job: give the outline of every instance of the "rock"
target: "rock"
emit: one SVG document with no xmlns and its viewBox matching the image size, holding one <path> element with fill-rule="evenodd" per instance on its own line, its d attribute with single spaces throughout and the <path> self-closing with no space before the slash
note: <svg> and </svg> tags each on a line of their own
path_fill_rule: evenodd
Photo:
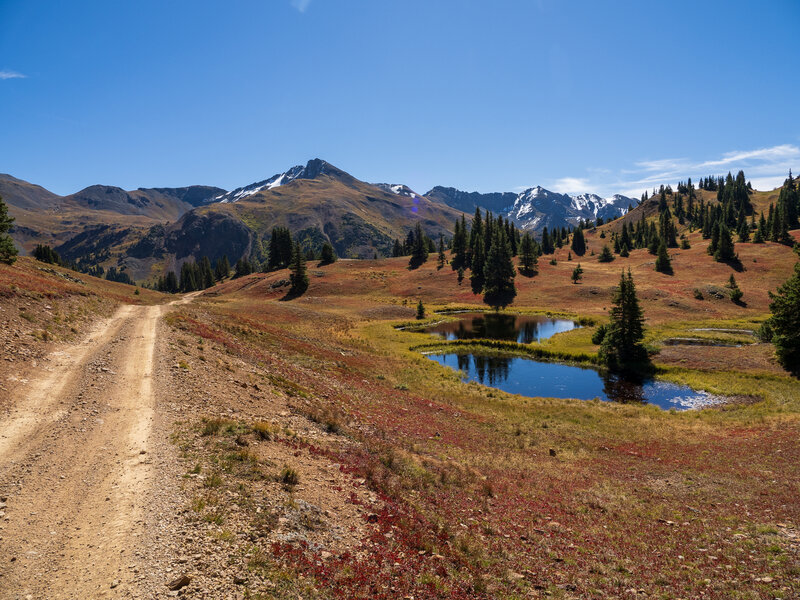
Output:
<svg viewBox="0 0 800 600">
<path fill-rule="evenodd" d="M 247 578 L 243 576 L 238 575 L 234 575 L 233 580 L 234 584 L 238 585 L 242 585 L 247 583 Z"/>
<path fill-rule="evenodd" d="M 114 582 L 113 580 L 110 586 L 112 590 L 113 589 L 119 586 L 120 583 L 119 580 L 114 580 Z"/>
<path fill-rule="evenodd" d="M 191 578 L 186 574 L 182 574 L 181 576 L 167 584 L 168 589 L 174 591 L 178 590 L 190 584 Z"/>
</svg>

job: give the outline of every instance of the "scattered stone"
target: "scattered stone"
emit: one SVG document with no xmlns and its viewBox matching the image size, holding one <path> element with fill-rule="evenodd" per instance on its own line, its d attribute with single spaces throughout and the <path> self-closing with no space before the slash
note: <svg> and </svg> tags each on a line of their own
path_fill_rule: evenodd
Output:
<svg viewBox="0 0 800 600">
<path fill-rule="evenodd" d="M 167 584 L 168 589 L 174 591 L 178 590 L 190 584 L 191 578 L 187 574 L 183 574 L 176 579 Z"/>
</svg>

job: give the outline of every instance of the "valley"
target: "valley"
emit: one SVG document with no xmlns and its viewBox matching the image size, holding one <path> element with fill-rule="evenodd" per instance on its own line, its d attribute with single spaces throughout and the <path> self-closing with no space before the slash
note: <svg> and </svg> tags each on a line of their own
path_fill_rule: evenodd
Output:
<svg viewBox="0 0 800 600">
<path fill-rule="evenodd" d="M 735 245 L 744 269 L 735 273 L 747 304 L 716 296 L 732 269 L 709 258 L 700 231 L 687 234 L 692 248 L 674 253 L 672 277 L 653 271 L 653 257 L 644 248 L 607 264 L 595 260 L 615 222 L 586 233 L 583 280 L 574 285 L 568 246 L 556 250 L 533 277 L 517 276 L 517 298 L 502 315 L 554 329 L 516 341 L 520 334 L 498 331 L 497 357 L 525 357 L 524 351 L 577 365 L 598 351 L 591 334 L 605 317 L 622 266 L 635 276 L 658 380 L 725 396 L 725 403 L 700 410 L 668 411 L 652 405 L 536 397 L 535 386 L 522 395 L 463 381 L 457 372 L 428 359 L 424 352 L 488 351 L 479 338 L 449 340 L 403 328 L 458 321 L 460 311 L 483 312 L 479 298 L 448 264 L 438 269 L 434 258 L 410 271 L 407 257 L 308 264 L 309 287 L 301 297 L 286 301 L 286 269 L 229 279 L 182 298 L 114 283 L 23 258 L 0 269 L 4 345 L 10 350 L 25 348 L 27 359 L 0 362 L 3 388 L 0 489 L 5 506 L 0 539 L 9 557 L 0 579 L 3 596 L 142 598 L 176 594 L 194 597 L 358 598 L 685 597 L 732 598 L 791 597 L 797 594 L 798 536 L 798 384 L 775 360 L 772 347 L 751 337 L 768 312 L 769 294 L 792 273 L 792 249 L 776 243 Z M 710 347 L 668 342 L 684 338 L 734 342 Z M 428 314 L 421 322 L 413 318 L 420 299 Z"/>
</svg>

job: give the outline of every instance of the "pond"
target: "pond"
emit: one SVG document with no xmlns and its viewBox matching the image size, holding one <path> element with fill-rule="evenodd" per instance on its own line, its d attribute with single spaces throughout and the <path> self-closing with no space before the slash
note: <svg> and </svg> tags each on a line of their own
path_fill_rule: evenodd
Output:
<svg viewBox="0 0 800 600">
<path fill-rule="evenodd" d="M 652 403 L 664 409 L 686 410 L 705 407 L 720 403 L 722 399 L 706 392 L 694 390 L 687 386 L 649 379 L 639 383 L 623 380 L 616 376 L 604 375 L 592 368 L 538 361 L 516 357 L 488 356 L 472 354 L 431 354 L 427 357 L 441 364 L 463 372 L 465 380 L 473 381 L 511 393 L 532 397 L 572 398 L 586 400 L 597 398 L 604 401 L 614 401 L 628 403 Z"/>
<path fill-rule="evenodd" d="M 519 315 L 500 313 L 474 313 L 460 313 L 458 321 L 448 321 L 427 327 L 421 330 L 447 340 L 480 339 L 494 339 L 512 341 L 524 344 L 539 342 L 552 336 L 557 333 L 569 331 L 578 327 L 574 321 L 538 315 Z"/>
</svg>

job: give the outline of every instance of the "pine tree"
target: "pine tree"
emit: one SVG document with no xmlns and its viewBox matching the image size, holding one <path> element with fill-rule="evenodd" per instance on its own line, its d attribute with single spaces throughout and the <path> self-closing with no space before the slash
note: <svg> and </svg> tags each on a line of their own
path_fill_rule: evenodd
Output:
<svg viewBox="0 0 800 600">
<path fill-rule="evenodd" d="M 541 242 L 542 254 L 554 254 L 554 244 L 552 236 L 549 233 L 547 227 L 544 227 L 542 233 L 542 240 Z"/>
<path fill-rule="evenodd" d="M 655 271 L 667 274 L 672 274 L 673 272 L 668 252 L 666 243 L 662 240 L 659 246 L 655 263 Z"/>
<path fill-rule="evenodd" d="M 581 280 L 584 271 L 579 262 L 574 269 L 572 273 L 571 277 L 573 284 L 577 284 Z"/>
<path fill-rule="evenodd" d="M 322 246 L 321 252 L 321 256 L 320 265 L 322 266 L 331 264 L 335 262 L 337 258 L 335 251 L 332 245 L 329 241 L 325 241 Z"/>
<path fill-rule="evenodd" d="M 770 293 L 771 302 L 770 307 L 771 315 L 766 323 L 772 333 L 772 341 L 775 346 L 777 358 L 781 365 L 795 376 L 800 376 L 800 261 L 795 265 L 794 274 L 778 289 L 776 294 Z"/>
<path fill-rule="evenodd" d="M 409 262 L 409 268 L 413 269 L 417 268 L 427 261 L 428 255 L 428 248 L 425 237 L 419 222 L 417 222 L 414 231 L 414 237 L 411 250 L 411 256 Z"/>
<path fill-rule="evenodd" d="M 456 221 L 454 236 L 452 242 L 452 259 L 451 264 L 453 271 L 467 266 L 467 245 L 466 222 L 463 214 L 461 219 Z"/>
<path fill-rule="evenodd" d="M 18 251 L 11 238 L 7 233 L 11 228 L 15 219 L 8 214 L 7 206 L 0 196 L 0 262 L 7 264 L 13 264 L 16 260 Z"/>
<path fill-rule="evenodd" d="M 309 281 L 306 270 L 306 263 L 301 249 L 299 243 L 294 245 L 290 267 L 290 278 L 291 286 L 289 292 L 289 296 L 296 297 L 301 295 L 308 289 Z"/>
<path fill-rule="evenodd" d="M 425 308 L 423 304 L 422 300 L 419 300 L 417 307 L 416 315 L 416 319 L 421 320 L 425 318 Z"/>
<path fill-rule="evenodd" d="M 538 261 L 533 239 L 529 232 L 526 231 L 522 237 L 520 244 L 520 252 L 519 254 L 522 273 L 528 276 L 531 276 L 536 273 L 536 268 Z"/>
<path fill-rule="evenodd" d="M 725 224 L 722 224 L 719 229 L 719 237 L 717 246 L 714 255 L 714 259 L 719 262 L 735 261 L 734 244 L 729 229 Z"/>
<path fill-rule="evenodd" d="M 230 272 L 230 266 L 227 255 L 224 255 L 216 261 L 214 271 L 215 280 L 220 281 L 228 277 Z"/>
<path fill-rule="evenodd" d="M 268 250 L 269 253 L 267 265 L 269 270 L 284 268 L 288 265 L 292 258 L 293 242 L 290 230 L 284 227 L 274 227 L 270 238 Z"/>
<path fill-rule="evenodd" d="M 604 245 L 601 252 L 598 257 L 598 262 L 606 263 L 611 262 L 615 259 L 608 245 Z"/>
<path fill-rule="evenodd" d="M 249 275 L 253 272 L 252 266 L 249 261 L 245 258 L 240 258 L 235 265 L 233 279 Z"/>
<path fill-rule="evenodd" d="M 737 231 L 739 242 L 744 243 L 748 242 L 750 238 L 750 227 L 746 220 L 742 220 L 741 224 L 739 226 Z"/>
<path fill-rule="evenodd" d="M 443 267 L 446 262 L 445 248 L 443 236 L 440 233 L 438 248 L 437 268 L 439 269 L 443 268 Z"/>
<path fill-rule="evenodd" d="M 187 293 L 200 289 L 200 288 L 197 282 L 194 263 L 184 262 L 181 268 L 180 283 L 180 291 Z"/>
<path fill-rule="evenodd" d="M 481 241 L 481 245 L 485 251 L 483 224 L 481 213 L 479 208 L 477 208 L 473 218 L 468 245 L 468 249 L 467 266 L 473 268 L 473 260 L 479 238 Z"/>
<path fill-rule="evenodd" d="M 484 273 L 485 261 L 485 256 L 483 236 L 481 235 L 476 238 L 475 246 L 472 248 L 471 267 L 471 273 L 470 280 L 473 293 L 478 295 L 483 290 L 485 279 Z"/>
<path fill-rule="evenodd" d="M 571 246 L 572 251 L 578 256 L 583 256 L 586 251 L 586 246 L 584 234 L 582 229 L 579 227 L 575 229 L 573 234 Z"/>
<path fill-rule="evenodd" d="M 514 282 L 515 274 L 511 246 L 504 227 L 495 227 L 493 233 L 491 247 L 488 253 L 484 270 L 485 287 L 484 302 L 496 309 L 506 306 L 511 303 L 516 295 L 516 290 Z"/>
<path fill-rule="evenodd" d="M 731 299 L 734 303 L 739 304 L 743 295 L 743 293 L 739 287 L 737 283 L 733 274 L 731 274 L 729 280 L 728 286 L 730 289 L 730 295 Z"/>
<path fill-rule="evenodd" d="M 207 256 L 202 256 L 199 268 L 199 279 L 198 283 L 201 288 L 205 289 L 213 286 L 215 282 L 214 273 L 213 273 L 210 260 Z"/>
<path fill-rule="evenodd" d="M 646 350 L 642 342 L 644 336 L 643 325 L 644 321 L 643 314 L 637 299 L 633 280 L 629 269 L 627 277 L 623 271 L 619 285 L 616 289 L 612 298 L 613 305 L 610 315 L 610 322 L 607 327 L 599 352 L 600 361 L 612 370 L 621 371 L 640 371 L 649 361 Z"/>
<path fill-rule="evenodd" d="M 180 289 L 178 279 L 174 271 L 169 271 L 166 276 L 164 284 L 164 291 L 170 293 L 177 293 Z"/>
</svg>

